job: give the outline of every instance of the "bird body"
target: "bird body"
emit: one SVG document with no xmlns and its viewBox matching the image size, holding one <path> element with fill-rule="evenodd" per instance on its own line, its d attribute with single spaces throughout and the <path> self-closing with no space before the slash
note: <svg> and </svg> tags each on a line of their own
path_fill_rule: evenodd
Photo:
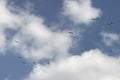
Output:
<svg viewBox="0 0 120 80">
<path fill-rule="evenodd" d="M 91 20 L 97 21 L 101 18 L 97 17 L 95 18 L 91 18 Z"/>
<path fill-rule="evenodd" d="M 74 34 L 73 32 L 69 32 L 67 33 Z"/>
<path fill-rule="evenodd" d="M 108 22 L 107 25 L 109 25 L 109 26 L 113 24 L 113 22 Z"/>
</svg>

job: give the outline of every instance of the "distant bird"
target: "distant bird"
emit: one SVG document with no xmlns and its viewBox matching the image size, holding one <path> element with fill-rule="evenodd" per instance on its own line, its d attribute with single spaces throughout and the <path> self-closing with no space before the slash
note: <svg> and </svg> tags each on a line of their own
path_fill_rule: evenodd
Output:
<svg viewBox="0 0 120 80">
<path fill-rule="evenodd" d="M 113 24 L 113 22 L 108 22 L 107 25 L 109 26 Z"/>
<path fill-rule="evenodd" d="M 24 62 L 22 62 L 22 64 L 27 64 Z"/>
<path fill-rule="evenodd" d="M 97 17 L 95 18 L 91 18 L 91 20 L 97 21 L 101 18 Z"/>
<path fill-rule="evenodd" d="M 113 53 L 113 50 L 110 50 L 111 53 Z"/>
<path fill-rule="evenodd" d="M 16 40 L 13 42 L 18 43 L 20 42 Z"/>
<path fill-rule="evenodd" d="M 22 59 L 24 57 L 19 56 L 18 58 Z"/>
<path fill-rule="evenodd" d="M 32 62 L 32 64 L 36 64 L 36 62 Z"/>
<path fill-rule="evenodd" d="M 67 33 L 74 34 L 73 32 L 69 32 Z"/>
</svg>

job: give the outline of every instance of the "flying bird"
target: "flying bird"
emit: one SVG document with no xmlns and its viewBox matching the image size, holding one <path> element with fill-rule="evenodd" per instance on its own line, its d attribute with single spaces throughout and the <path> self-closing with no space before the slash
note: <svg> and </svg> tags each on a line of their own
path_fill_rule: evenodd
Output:
<svg viewBox="0 0 120 80">
<path fill-rule="evenodd" d="M 22 59 L 24 57 L 19 56 L 18 58 Z"/>
<path fill-rule="evenodd" d="M 113 22 L 108 22 L 107 25 L 109 26 L 113 24 Z"/>
<path fill-rule="evenodd" d="M 22 62 L 22 64 L 27 64 L 24 62 Z"/>
<path fill-rule="evenodd" d="M 32 64 L 36 64 L 36 62 L 32 62 Z"/>
<path fill-rule="evenodd" d="M 91 20 L 97 21 L 101 18 L 97 17 L 95 18 L 91 18 Z"/>
<path fill-rule="evenodd" d="M 73 32 L 69 32 L 67 33 L 74 34 Z"/>
<path fill-rule="evenodd" d="M 18 43 L 20 42 L 16 40 L 13 42 Z"/>
<path fill-rule="evenodd" d="M 110 50 L 111 53 L 113 53 L 113 50 Z"/>
</svg>

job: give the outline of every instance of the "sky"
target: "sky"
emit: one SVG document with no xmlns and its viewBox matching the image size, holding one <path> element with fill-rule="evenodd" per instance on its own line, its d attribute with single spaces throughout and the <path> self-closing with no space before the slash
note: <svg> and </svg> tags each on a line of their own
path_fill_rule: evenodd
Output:
<svg viewBox="0 0 120 80">
<path fill-rule="evenodd" d="M 120 29 L 119 25 L 120 17 L 120 13 L 119 9 L 120 5 L 120 0 L 103 0 L 105 1 L 99 0 L 0 0 L 0 80 L 120 80 L 120 55 L 119 57 L 120 51 Z"/>
</svg>

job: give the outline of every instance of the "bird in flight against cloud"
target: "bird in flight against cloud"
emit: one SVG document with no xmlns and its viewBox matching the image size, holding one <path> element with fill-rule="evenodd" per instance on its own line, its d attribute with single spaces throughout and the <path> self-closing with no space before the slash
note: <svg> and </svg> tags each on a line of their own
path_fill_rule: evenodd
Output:
<svg viewBox="0 0 120 80">
<path fill-rule="evenodd" d="M 97 17 L 95 18 L 91 18 L 91 20 L 96 21 L 97 21 L 101 18 Z"/>
<path fill-rule="evenodd" d="M 14 42 L 18 44 L 20 42 L 16 40 Z"/>
<path fill-rule="evenodd" d="M 73 32 L 69 32 L 67 33 L 74 34 Z"/>
</svg>

